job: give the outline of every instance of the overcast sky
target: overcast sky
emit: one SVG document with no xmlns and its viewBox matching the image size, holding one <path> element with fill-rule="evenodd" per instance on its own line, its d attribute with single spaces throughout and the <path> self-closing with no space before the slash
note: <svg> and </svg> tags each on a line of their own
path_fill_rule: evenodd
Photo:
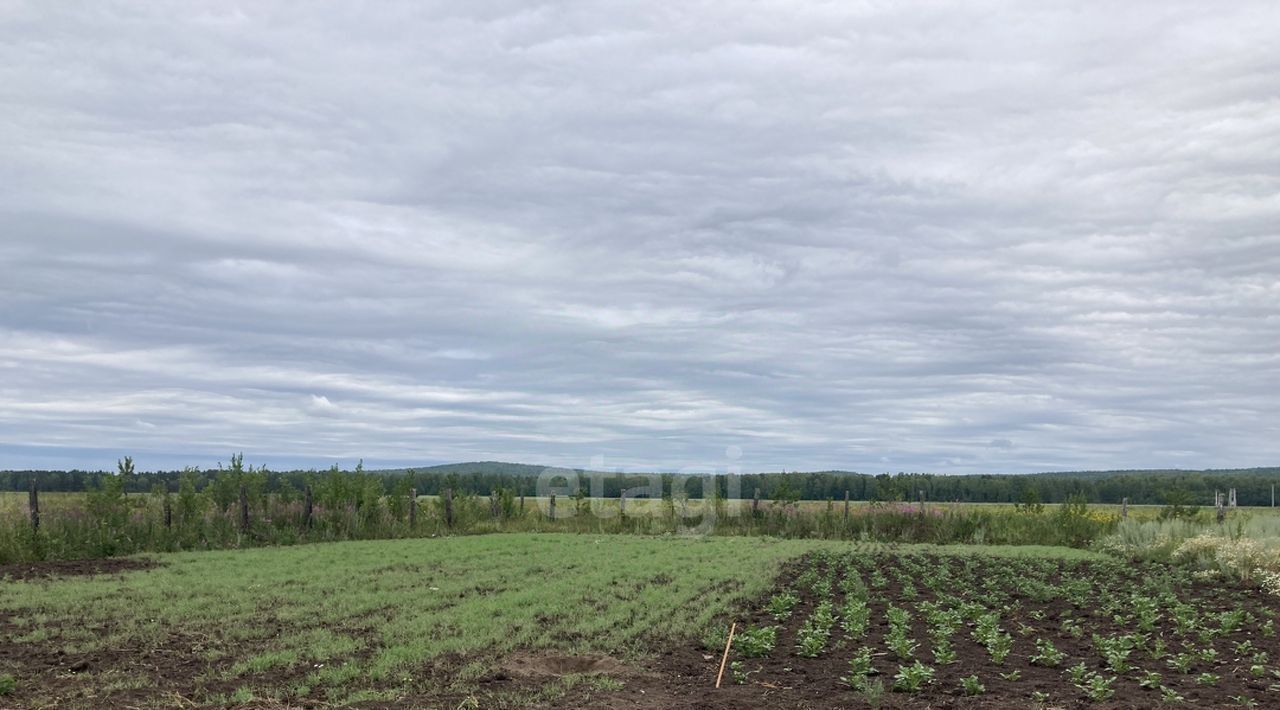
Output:
<svg viewBox="0 0 1280 710">
<path fill-rule="evenodd" d="M 1270 2 L 962 3 L 813 2 L 533 3 L 526 0 L 193 3 L 0 1 L 0 468 L 109 468 L 126 453 L 143 469 L 212 464 L 236 452 L 272 467 L 417 464 L 486 459 L 605 468 L 985 472 L 1280 464 L 1280 4 Z"/>
</svg>

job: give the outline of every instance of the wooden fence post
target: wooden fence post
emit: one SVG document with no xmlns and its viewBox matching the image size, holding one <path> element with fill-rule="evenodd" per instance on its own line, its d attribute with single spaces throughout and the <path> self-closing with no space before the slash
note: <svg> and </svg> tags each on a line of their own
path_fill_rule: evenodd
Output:
<svg viewBox="0 0 1280 710">
<path fill-rule="evenodd" d="M 1224 495 L 1216 491 L 1215 492 L 1216 521 L 1220 524 L 1224 522 L 1225 518 Z"/>
<path fill-rule="evenodd" d="M 164 525 L 166 529 L 172 529 L 172 514 L 171 499 L 167 492 L 166 493 L 163 502 L 163 509 Z"/>
<path fill-rule="evenodd" d="M 1121 515 L 1122 519 L 1127 519 L 1128 515 L 1129 499 L 1128 497 L 1122 497 L 1122 508 Z"/>
<path fill-rule="evenodd" d="M 626 513 L 626 491 L 625 489 L 620 492 L 619 507 L 620 517 L 625 519 Z"/>
<path fill-rule="evenodd" d="M 549 505 L 549 518 L 554 520 L 556 516 L 556 497 L 553 492 L 550 496 Z"/>
<path fill-rule="evenodd" d="M 849 517 L 850 507 L 850 492 L 847 488 L 844 494 L 844 503 L 843 518 L 847 521 Z"/>
<path fill-rule="evenodd" d="M 410 490 L 409 499 L 409 509 L 408 513 L 409 521 L 409 525 L 411 529 L 416 528 L 417 509 L 418 505 L 416 501 L 417 495 L 416 487 Z"/>
<path fill-rule="evenodd" d="M 306 485 L 304 492 L 304 499 L 303 522 L 304 528 L 309 529 L 312 527 L 313 508 L 313 493 L 311 485 Z"/>
<path fill-rule="evenodd" d="M 525 495 L 522 493 L 520 497 L 520 512 L 523 516 L 525 509 Z"/>
<path fill-rule="evenodd" d="M 756 487 L 754 491 L 752 506 L 752 514 L 753 518 L 758 517 L 759 515 L 760 492 L 759 487 Z"/>
<path fill-rule="evenodd" d="M 489 497 L 489 504 L 491 517 L 495 519 L 499 518 L 499 507 L 496 489 L 492 488 Z"/>
<path fill-rule="evenodd" d="M 443 493 L 446 526 L 452 529 L 454 520 L 453 515 L 453 492 L 452 488 L 446 488 Z"/>
<path fill-rule="evenodd" d="M 239 494 L 240 520 L 240 529 L 242 533 L 248 533 L 249 529 L 249 509 L 247 491 L 247 487 L 241 484 Z"/>
<path fill-rule="evenodd" d="M 40 524 L 39 502 L 38 495 L 38 486 L 34 475 L 29 482 L 29 506 L 30 518 L 33 534 L 38 532 Z"/>
</svg>

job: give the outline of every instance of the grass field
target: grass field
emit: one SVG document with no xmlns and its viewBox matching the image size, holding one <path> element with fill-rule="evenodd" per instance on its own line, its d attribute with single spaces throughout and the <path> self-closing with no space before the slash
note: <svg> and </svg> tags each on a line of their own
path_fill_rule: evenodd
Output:
<svg viewBox="0 0 1280 710">
<path fill-rule="evenodd" d="M 701 625 L 763 591 L 782 560 L 813 548 L 813 544 L 736 539 L 649 539 L 621 536 L 495 535 L 439 539 L 359 542 L 159 556 L 160 568 L 117 575 L 6 583 L 0 589 L 0 606 L 9 646 L 62 654 L 72 667 L 83 658 L 89 665 L 81 672 L 23 666 L 24 651 L 3 660 L 19 685 L 15 697 L 34 706 L 82 703 L 85 707 L 153 697 L 161 707 L 175 695 L 200 700 L 271 698 L 288 701 L 316 698 L 339 702 L 416 698 L 455 702 L 477 693 L 476 682 L 514 649 L 554 649 L 573 654 L 599 652 L 630 658 L 666 637 Z M 515 689 L 486 698 L 491 704 L 521 704 L 556 689 Z M 172 677 L 164 665 L 194 659 L 208 666 L 193 678 Z"/>
<path fill-rule="evenodd" d="M 1041 707 L 1260 707 L 1280 689 L 1279 601 L 1252 586 L 1163 562 L 1125 562 L 1095 551 L 1047 546 L 895 545 L 756 537 L 509 533 L 159 554 L 110 560 L 23 563 L 0 569 L 0 708 L 198 707 L 659 708 Z M 713 687 L 729 621 L 739 622 L 723 689 Z"/>
<path fill-rule="evenodd" d="M 619 682 L 613 677 L 549 670 L 541 677 L 536 666 L 550 659 L 534 655 L 533 667 L 508 668 L 518 654 L 607 655 L 613 663 L 641 665 L 653 651 L 696 638 L 707 628 L 743 610 L 768 591 L 783 563 L 811 551 L 859 549 L 849 543 L 721 537 L 701 538 L 529 534 L 502 534 L 448 538 L 334 543 L 278 548 L 155 555 L 156 568 L 100 575 L 7 581 L 0 585 L 0 627 L 5 635 L 0 674 L 13 676 L 15 688 L 0 701 L 18 707 L 172 707 L 183 703 L 293 705 L 312 703 L 441 706 L 520 707 L 547 701 L 574 687 L 574 694 L 609 691 Z M 1086 560 L 1096 556 L 1076 549 L 987 547 L 953 549 L 984 555 L 1046 555 Z"/>
</svg>

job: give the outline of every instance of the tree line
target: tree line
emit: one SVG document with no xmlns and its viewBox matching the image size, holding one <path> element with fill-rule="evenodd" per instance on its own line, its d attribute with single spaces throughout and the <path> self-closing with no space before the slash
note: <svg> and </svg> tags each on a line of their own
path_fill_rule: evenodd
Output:
<svg viewBox="0 0 1280 710">
<path fill-rule="evenodd" d="M 532 496 L 551 488 L 562 495 L 616 498 L 626 489 L 629 496 L 704 498 L 716 491 L 720 497 L 761 498 L 769 500 L 842 500 L 847 495 L 857 501 L 950 501 L 996 503 L 1062 503 L 1076 495 L 1092 503 L 1165 504 L 1175 501 L 1211 506 L 1214 492 L 1235 488 L 1239 506 L 1270 506 L 1274 487 L 1280 483 L 1280 468 L 1244 469 L 1226 472 L 1178 471 L 1149 471 L 1019 475 L 943 475 L 922 473 L 862 474 L 841 471 L 700 476 L 675 474 L 626 474 L 564 469 L 539 469 L 518 465 L 476 464 L 469 470 L 465 464 L 421 470 L 365 471 L 362 464 L 353 469 L 270 471 L 264 466 L 245 466 L 242 455 L 235 455 L 228 466 L 211 469 L 186 468 L 178 471 L 136 472 L 130 459 L 121 459 L 115 472 L 87 471 L 0 471 L 0 491 L 26 491 L 34 479 L 42 492 L 81 492 L 113 487 L 125 494 L 208 490 L 219 498 L 236 496 L 240 486 L 248 485 L 253 492 L 292 495 L 309 487 L 329 491 L 334 497 L 402 494 L 410 490 L 429 497 L 446 491 L 483 496 L 496 492 Z"/>
</svg>

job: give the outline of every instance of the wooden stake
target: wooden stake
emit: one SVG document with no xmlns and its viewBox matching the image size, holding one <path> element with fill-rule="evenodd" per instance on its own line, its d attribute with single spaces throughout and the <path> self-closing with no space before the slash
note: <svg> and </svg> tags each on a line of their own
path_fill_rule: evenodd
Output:
<svg viewBox="0 0 1280 710">
<path fill-rule="evenodd" d="M 38 491 L 38 485 L 34 476 L 30 479 L 29 486 L 29 510 L 31 526 L 34 533 L 38 532 L 40 524 L 40 517 Z"/>
<path fill-rule="evenodd" d="M 249 509 L 246 485 L 241 485 L 239 492 L 240 522 L 240 529 L 243 534 L 247 534 L 250 528 Z"/>
<path fill-rule="evenodd" d="M 726 666 L 728 654 L 729 654 L 736 629 L 736 620 L 731 626 L 723 656 L 719 669 L 715 686 L 718 690 L 721 686 L 722 678 Z"/>
</svg>

